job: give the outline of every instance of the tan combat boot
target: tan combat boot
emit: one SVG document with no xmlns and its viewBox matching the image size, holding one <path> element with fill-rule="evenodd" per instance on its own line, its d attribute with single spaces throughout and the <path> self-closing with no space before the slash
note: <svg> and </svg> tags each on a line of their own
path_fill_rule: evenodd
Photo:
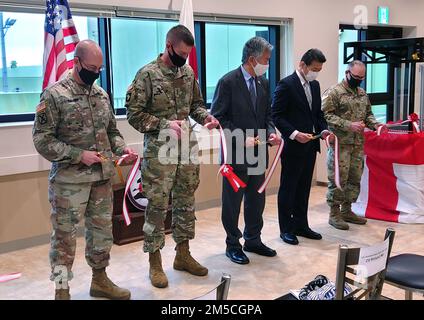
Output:
<svg viewBox="0 0 424 320">
<path fill-rule="evenodd" d="M 178 243 L 175 249 L 177 251 L 173 266 L 177 270 L 190 272 L 188 273 L 198 276 L 204 276 L 208 274 L 208 269 L 199 264 L 191 255 L 189 249 L 189 245 L 188 240 Z"/>
<path fill-rule="evenodd" d="M 131 294 L 129 290 L 119 287 L 112 282 L 108 277 L 105 271 L 105 268 L 99 269 L 93 269 L 93 273 L 91 285 L 90 290 L 90 296 L 95 297 L 101 297 L 110 299 L 115 300 L 130 300 Z"/>
<path fill-rule="evenodd" d="M 355 214 L 352 212 L 350 203 L 343 203 L 341 206 L 341 212 L 342 218 L 345 222 L 349 222 L 354 224 L 363 225 L 367 223 L 367 219 L 359 217 Z"/>
<path fill-rule="evenodd" d="M 329 224 L 336 228 L 337 229 L 343 230 L 347 230 L 349 229 L 349 225 L 344 221 L 341 215 L 340 208 L 338 205 L 334 205 L 330 207 L 330 209 Z"/>
<path fill-rule="evenodd" d="M 71 300 L 71 297 L 69 292 L 69 288 L 67 289 L 56 289 L 55 292 L 55 300 Z"/>
<path fill-rule="evenodd" d="M 168 280 L 166 275 L 163 270 L 162 265 L 160 250 L 157 250 L 157 251 L 153 253 L 149 253 L 149 261 L 150 265 L 149 274 L 150 279 L 153 286 L 159 288 L 164 288 L 168 286 Z"/>
</svg>

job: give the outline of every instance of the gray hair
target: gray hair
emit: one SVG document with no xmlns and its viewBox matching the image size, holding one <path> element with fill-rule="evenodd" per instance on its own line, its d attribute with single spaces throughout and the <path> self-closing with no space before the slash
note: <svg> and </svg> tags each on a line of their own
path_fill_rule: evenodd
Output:
<svg viewBox="0 0 424 320">
<path fill-rule="evenodd" d="M 260 57 L 263 53 L 263 52 L 267 50 L 271 51 L 273 50 L 273 46 L 267 41 L 264 38 L 260 37 L 253 37 L 246 42 L 243 49 L 242 58 L 242 64 L 246 63 L 249 57 L 252 56 L 256 58 Z"/>
<path fill-rule="evenodd" d="M 348 65 L 347 70 L 351 71 L 354 67 L 355 66 L 360 66 L 365 68 L 366 66 L 362 61 L 358 60 L 355 60 L 351 61 Z"/>
</svg>

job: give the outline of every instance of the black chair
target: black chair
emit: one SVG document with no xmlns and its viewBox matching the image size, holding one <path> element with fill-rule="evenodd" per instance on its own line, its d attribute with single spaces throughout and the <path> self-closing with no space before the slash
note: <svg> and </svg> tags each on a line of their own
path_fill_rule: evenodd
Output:
<svg viewBox="0 0 424 320">
<path fill-rule="evenodd" d="M 414 292 L 424 294 L 424 256 L 413 254 L 399 254 L 401 255 L 394 256 L 389 259 L 385 281 L 386 283 L 405 290 L 405 300 L 412 300 Z"/>
<path fill-rule="evenodd" d="M 393 243 L 395 232 L 393 229 L 387 229 L 384 240 L 389 239 L 389 243 L 386 260 L 385 267 L 368 277 L 363 277 L 360 282 L 347 277 L 348 273 L 358 276 L 360 269 L 359 264 L 361 248 L 349 248 L 345 245 L 341 245 L 339 248 L 336 282 L 336 300 L 342 300 L 353 299 L 358 300 L 363 298 L 371 300 L 377 300 L 381 299 L 381 293 L 384 282 L 387 265 Z M 344 292 L 345 284 L 347 283 L 354 287 L 352 292 L 345 296 Z M 368 248 L 370 249 L 378 247 L 375 245 Z M 363 267 L 368 267 L 365 263 Z"/>
</svg>

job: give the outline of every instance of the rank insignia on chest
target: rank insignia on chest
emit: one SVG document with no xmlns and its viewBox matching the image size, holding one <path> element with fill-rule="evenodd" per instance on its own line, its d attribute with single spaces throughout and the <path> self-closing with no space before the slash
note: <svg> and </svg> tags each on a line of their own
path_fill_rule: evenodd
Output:
<svg viewBox="0 0 424 320">
<path fill-rule="evenodd" d="M 175 79 L 174 82 L 174 87 L 179 88 L 183 87 L 184 85 L 184 79 L 182 78 L 177 78 L 179 79 Z"/>
</svg>

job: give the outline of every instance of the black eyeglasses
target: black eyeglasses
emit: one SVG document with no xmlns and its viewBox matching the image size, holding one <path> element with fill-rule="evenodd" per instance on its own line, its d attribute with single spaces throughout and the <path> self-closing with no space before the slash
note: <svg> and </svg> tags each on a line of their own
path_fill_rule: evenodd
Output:
<svg viewBox="0 0 424 320">
<path fill-rule="evenodd" d="M 366 76 L 362 77 L 356 76 L 358 75 L 354 75 L 350 70 L 349 73 L 354 79 L 363 81 L 364 79 L 365 81 Z"/>
<path fill-rule="evenodd" d="M 101 73 L 104 69 L 104 65 L 101 65 L 98 69 L 96 66 L 90 65 L 85 65 L 82 60 L 79 56 L 74 56 L 78 58 L 81 64 L 84 68 L 93 72 L 96 72 Z"/>
</svg>

